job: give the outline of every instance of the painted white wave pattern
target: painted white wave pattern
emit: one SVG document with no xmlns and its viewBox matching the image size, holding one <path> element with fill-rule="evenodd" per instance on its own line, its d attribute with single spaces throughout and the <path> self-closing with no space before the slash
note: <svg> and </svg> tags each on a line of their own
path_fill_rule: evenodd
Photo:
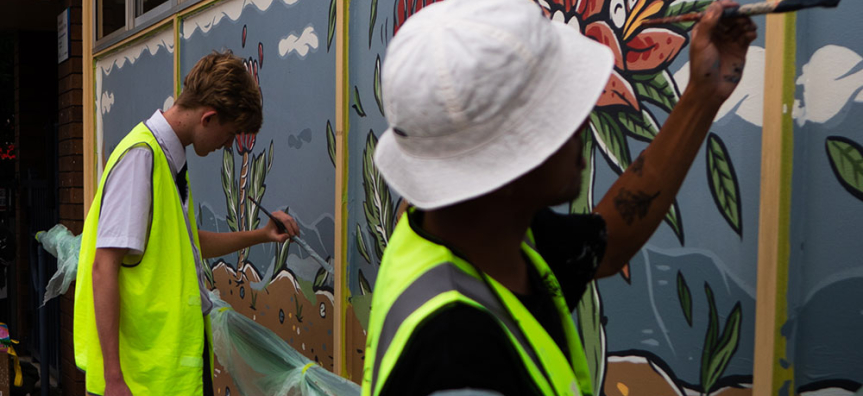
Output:
<svg viewBox="0 0 863 396">
<path fill-rule="evenodd" d="M 300 36 L 292 33 L 279 41 L 278 48 L 280 56 L 284 57 L 289 56 L 291 52 L 295 52 L 300 58 L 304 58 L 309 52 L 318 48 L 319 44 L 319 40 L 312 26 L 308 26 L 303 31 Z"/>
<path fill-rule="evenodd" d="M 182 30 L 183 38 L 188 39 L 199 29 L 204 33 L 206 33 L 215 26 L 219 24 L 223 18 L 228 17 L 231 21 L 235 21 L 239 19 L 247 5 L 252 5 L 261 11 L 267 11 L 276 0 L 230 0 L 218 6 L 210 8 L 183 21 L 183 25 Z M 300 0 L 279 0 L 287 5 L 293 5 Z"/>
<path fill-rule="evenodd" d="M 763 103 L 765 55 L 765 49 L 757 46 L 750 46 L 747 53 L 746 66 L 741 81 L 733 93 L 720 109 L 715 119 L 719 120 L 733 112 L 749 123 L 759 126 L 763 125 Z M 685 90 L 689 80 L 689 61 L 681 69 L 674 74 L 674 79 L 681 91 Z"/>
<path fill-rule="evenodd" d="M 863 103 L 863 57 L 852 50 L 845 47 L 833 45 L 828 45 L 819 49 L 813 54 L 808 63 L 803 66 L 802 73 L 797 79 L 796 84 L 803 87 L 803 98 L 795 100 L 793 115 L 801 127 L 808 121 L 819 123 L 824 123 L 837 116 L 844 107 L 851 101 Z"/>
<path fill-rule="evenodd" d="M 103 158 L 104 124 L 103 115 L 109 112 L 115 102 L 113 93 L 102 92 L 103 77 L 108 76 L 113 70 L 123 68 L 127 62 L 133 65 L 145 51 L 149 51 L 151 55 L 155 55 L 161 47 L 173 54 L 175 46 L 173 29 L 167 29 L 146 40 L 132 45 L 117 52 L 96 60 L 96 71 L 95 75 L 96 89 L 96 108 L 101 110 L 96 112 L 96 158 Z M 101 177 L 103 170 L 102 161 L 96 161 L 97 167 L 97 180 Z"/>
</svg>

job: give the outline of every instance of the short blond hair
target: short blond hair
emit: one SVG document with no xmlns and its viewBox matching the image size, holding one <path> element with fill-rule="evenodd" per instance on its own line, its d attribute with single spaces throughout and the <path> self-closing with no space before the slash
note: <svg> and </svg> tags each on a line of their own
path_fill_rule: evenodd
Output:
<svg viewBox="0 0 863 396">
<path fill-rule="evenodd" d="M 236 124 L 240 132 L 249 133 L 257 133 L 260 129 L 263 121 L 261 92 L 256 82 L 244 65 L 242 60 L 227 50 L 223 54 L 215 51 L 199 60 L 185 78 L 183 90 L 174 104 L 183 108 L 190 109 L 208 106 L 213 108 L 218 114 L 220 123 L 231 122 Z"/>
</svg>

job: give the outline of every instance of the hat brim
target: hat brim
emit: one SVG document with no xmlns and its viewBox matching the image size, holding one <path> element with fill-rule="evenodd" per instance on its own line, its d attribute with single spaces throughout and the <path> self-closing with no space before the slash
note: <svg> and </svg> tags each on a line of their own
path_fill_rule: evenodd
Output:
<svg viewBox="0 0 863 396">
<path fill-rule="evenodd" d="M 386 130 L 379 140 L 374 157 L 376 165 L 391 188 L 414 206 L 428 210 L 447 206 L 486 194 L 505 185 L 539 166 L 562 146 L 588 117 L 603 91 L 612 72 L 614 57 L 609 48 L 579 33 L 576 29 L 556 21 L 551 21 L 561 41 L 561 49 L 554 59 L 544 59 L 540 62 L 554 62 L 538 84 L 526 106 L 531 107 L 520 120 L 513 122 L 510 129 L 488 144 L 455 157 L 441 158 L 418 157 L 410 155 L 400 148 L 392 128 Z"/>
</svg>

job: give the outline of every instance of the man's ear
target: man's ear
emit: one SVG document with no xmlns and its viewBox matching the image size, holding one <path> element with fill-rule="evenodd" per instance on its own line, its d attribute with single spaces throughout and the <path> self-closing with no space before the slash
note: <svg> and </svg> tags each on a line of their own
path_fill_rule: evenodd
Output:
<svg viewBox="0 0 863 396">
<path fill-rule="evenodd" d="M 217 113 L 215 110 L 209 109 L 210 110 L 206 110 L 202 113 L 201 120 L 201 124 L 203 127 L 207 127 L 210 122 L 215 121 L 216 117 L 217 117 Z"/>
</svg>

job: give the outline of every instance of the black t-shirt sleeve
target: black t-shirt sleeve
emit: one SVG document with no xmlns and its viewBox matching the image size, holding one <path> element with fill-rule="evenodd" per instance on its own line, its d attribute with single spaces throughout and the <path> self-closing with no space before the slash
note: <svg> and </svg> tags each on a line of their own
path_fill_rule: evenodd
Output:
<svg viewBox="0 0 863 396">
<path fill-rule="evenodd" d="M 531 225 L 537 249 L 557 278 L 568 306 L 573 310 L 582 297 L 588 284 L 594 277 L 605 252 L 607 238 L 605 221 L 601 216 L 593 214 L 581 215 L 573 215 L 559 214 L 547 208 L 540 211 L 535 217 Z"/>
<path fill-rule="evenodd" d="M 505 395 L 530 395 L 539 394 L 529 375 L 520 363 L 521 359 L 496 320 L 488 313 L 467 305 L 457 304 L 446 308 L 420 325 L 411 337 L 382 390 L 381 395 L 427 395 L 442 390 L 470 388 L 495 391 Z"/>
</svg>

